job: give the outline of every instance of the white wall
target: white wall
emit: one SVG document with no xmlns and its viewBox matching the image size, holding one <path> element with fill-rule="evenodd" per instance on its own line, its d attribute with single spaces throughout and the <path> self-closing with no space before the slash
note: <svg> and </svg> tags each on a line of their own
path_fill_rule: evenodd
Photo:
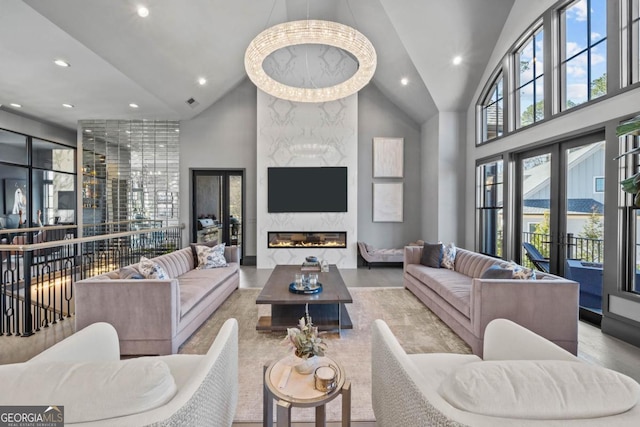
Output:
<svg viewBox="0 0 640 427">
<path fill-rule="evenodd" d="M 400 248 L 408 243 L 422 238 L 421 228 L 422 216 L 422 200 L 420 196 L 422 189 L 421 142 L 419 125 L 392 103 L 374 86 L 370 84 L 358 93 L 358 239 L 378 248 Z M 403 180 L 391 179 L 373 178 L 373 137 L 400 137 L 404 139 L 404 176 Z M 373 222 L 372 208 L 373 204 L 372 196 L 373 182 L 400 182 L 404 183 L 404 217 L 402 223 L 389 223 Z"/>
<path fill-rule="evenodd" d="M 182 234 L 185 245 L 191 238 L 191 213 L 190 194 L 191 168 L 222 169 L 245 169 L 245 217 L 242 222 L 245 229 L 245 256 L 256 255 L 256 173 L 256 87 L 246 79 L 220 100 L 192 120 L 182 121 L 180 125 L 180 221 L 188 225 Z"/>
</svg>

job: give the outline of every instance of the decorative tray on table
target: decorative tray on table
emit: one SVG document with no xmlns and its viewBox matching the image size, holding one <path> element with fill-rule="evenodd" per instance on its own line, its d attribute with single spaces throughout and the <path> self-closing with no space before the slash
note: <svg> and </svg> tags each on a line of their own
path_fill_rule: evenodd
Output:
<svg viewBox="0 0 640 427">
<path fill-rule="evenodd" d="M 289 291 L 296 294 L 314 294 L 322 292 L 323 287 L 321 283 L 317 283 L 316 287 L 311 289 L 308 285 L 300 289 L 296 287 L 295 281 L 289 285 Z"/>
</svg>

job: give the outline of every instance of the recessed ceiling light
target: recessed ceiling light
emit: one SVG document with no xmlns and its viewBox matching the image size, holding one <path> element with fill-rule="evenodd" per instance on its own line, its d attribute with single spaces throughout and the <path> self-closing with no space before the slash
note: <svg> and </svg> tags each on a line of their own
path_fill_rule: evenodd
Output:
<svg viewBox="0 0 640 427">
<path fill-rule="evenodd" d="M 132 108 L 139 108 L 139 105 L 134 103 L 130 103 L 129 106 Z"/>
<path fill-rule="evenodd" d="M 61 67 L 70 67 L 70 64 L 67 62 L 61 59 L 57 59 L 53 61 L 55 64 Z"/>
<path fill-rule="evenodd" d="M 206 78 L 202 77 L 201 76 L 198 80 L 198 83 L 201 85 L 205 85 L 207 82 Z"/>
<path fill-rule="evenodd" d="M 462 60 L 462 57 L 460 56 L 455 56 L 452 61 L 454 65 L 458 65 L 461 64 Z"/>
<path fill-rule="evenodd" d="M 63 103 L 62 106 L 66 108 L 74 108 L 74 105 L 66 103 Z"/>
<path fill-rule="evenodd" d="M 400 80 L 401 84 L 405 86 L 408 85 L 409 81 L 408 78 L 404 77 Z"/>
<path fill-rule="evenodd" d="M 14 103 L 10 103 L 10 106 L 17 108 L 21 108 L 23 106 L 20 104 Z"/>
<path fill-rule="evenodd" d="M 141 17 L 145 18 L 146 17 L 149 15 L 149 9 L 143 6 L 139 6 L 137 10 L 137 14 Z"/>
<path fill-rule="evenodd" d="M 163 144 L 159 144 L 160 149 L 161 148 L 164 148 L 164 145 Z"/>
<path fill-rule="evenodd" d="M 179 133 L 181 131 L 178 129 L 174 129 L 176 130 L 174 131 Z"/>
<path fill-rule="evenodd" d="M 90 133 L 93 131 L 90 129 L 85 129 L 85 133 Z"/>
<path fill-rule="evenodd" d="M 132 132 L 129 130 L 124 131 L 128 134 L 129 134 Z"/>
</svg>

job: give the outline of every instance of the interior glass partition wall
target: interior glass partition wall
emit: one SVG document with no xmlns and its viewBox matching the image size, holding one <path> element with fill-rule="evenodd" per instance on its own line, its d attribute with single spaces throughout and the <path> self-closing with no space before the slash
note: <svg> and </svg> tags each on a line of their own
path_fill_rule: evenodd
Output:
<svg viewBox="0 0 640 427">
<path fill-rule="evenodd" d="M 83 224 L 94 224 L 96 233 L 105 232 L 97 225 L 109 222 L 135 221 L 135 225 L 142 227 L 178 225 L 179 221 L 179 121 L 166 120 L 85 120 L 79 122 L 79 130 L 82 135 L 82 151 L 83 177 L 82 182 Z M 110 231 L 120 231 L 117 226 Z M 85 229 L 85 233 L 90 233 L 90 229 Z"/>
<path fill-rule="evenodd" d="M 74 224 L 76 220 L 76 148 L 5 130 L 0 130 L 0 181 L 2 197 L 0 197 L 0 228 L 9 229 L 21 227 L 52 225 L 62 223 Z"/>
</svg>

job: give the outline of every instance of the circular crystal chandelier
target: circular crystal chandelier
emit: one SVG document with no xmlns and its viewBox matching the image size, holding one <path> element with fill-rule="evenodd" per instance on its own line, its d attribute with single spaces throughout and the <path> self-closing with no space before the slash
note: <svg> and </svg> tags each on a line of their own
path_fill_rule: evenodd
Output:
<svg viewBox="0 0 640 427">
<path fill-rule="evenodd" d="M 372 78 L 376 68 L 377 60 L 375 49 L 369 40 L 362 34 L 353 28 L 339 23 L 321 20 L 299 20 L 276 25 L 265 30 L 253 39 L 245 52 L 245 68 L 249 77 L 256 86 L 265 92 L 277 98 L 299 102 L 324 102 L 337 100 L 356 93 L 366 85 Z M 304 44 L 314 44 L 327 45 L 342 49 L 354 56 L 358 63 L 358 68 L 353 76 L 341 83 L 333 86 L 318 88 L 309 88 L 290 86 L 279 82 L 267 75 L 263 67 L 263 61 L 272 53 L 284 47 Z"/>
</svg>

